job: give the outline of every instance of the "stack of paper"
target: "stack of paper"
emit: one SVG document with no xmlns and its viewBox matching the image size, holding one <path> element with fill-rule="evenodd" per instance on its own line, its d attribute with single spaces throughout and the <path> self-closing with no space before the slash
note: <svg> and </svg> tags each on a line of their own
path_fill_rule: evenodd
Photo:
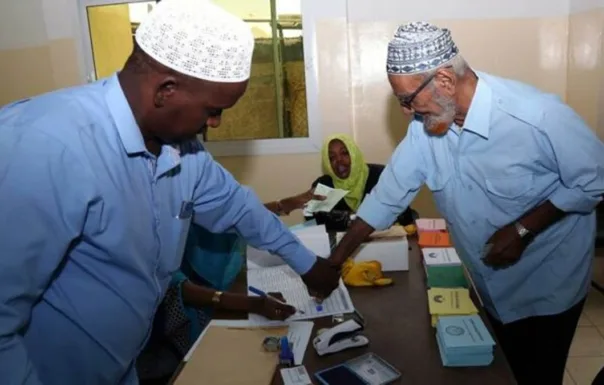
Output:
<svg viewBox="0 0 604 385">
<path fill-rule="evenodd" d="M 461 261 L 454 248 L 424 248 L 422 250 L 427 279 L 428 287 L 432 288 L 436 287 L 453 288 L 459 287 L 462 288 L 468 288 L 469 286 Z"/>
<path fill-rule="evenodd" d="M 470 297 L 468 289 L 460 288 L 453 289 L 443 288 L 433 288 L 428 290 L 429 311 L 432 318 L 432 326 L 435 327 L 440 317 L 452 315 L 470 315 L 477 314 L 478 310 L 472 301 Z"/>
<path fill-rule="evenodd" d="M 419 232 L 419 236 L 418 241 L 419 246 L 423 248 L 436 247 L 451 247 L 452 245 L 450 240 L 449 233 L 445 231 L 430 231 L 426 232 Z"/>
<path fill-rule="evenodd" d="M 479 366 L 486 366 L 492 363 L 494 357 L 493 352 L 495 342 L 480 317 L 476 315 L 469 316 L 453 316 L 441 317 L 437 324 L 437 341 L 442 361 L 444 366 L 458 367 Z"/>
<path fill-rule="evenodd" d="M 420 218 L 415 221 L 419 233 L 423 232 L 444 231 L 447 229 L 445 220 L 440 218 L 436 219 L 426 218 Z"/>
</svg>

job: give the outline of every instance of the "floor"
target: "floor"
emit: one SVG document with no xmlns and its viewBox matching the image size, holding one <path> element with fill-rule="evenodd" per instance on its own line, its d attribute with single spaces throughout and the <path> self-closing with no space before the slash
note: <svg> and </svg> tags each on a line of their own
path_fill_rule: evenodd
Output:
<svg viewBox="0 0 604 385">
<path fill-rule="evenodd" d="M 604 295 L 593 288 L 589 295 L 582 315 L 577 328 L 567 361 L 564 385 L 591 385 L 594 377 L 604 365 Z M 604 285 L 604 258 L 596 258 L 594 264 L 594 279 L 602 285 Z"/>
</svg>

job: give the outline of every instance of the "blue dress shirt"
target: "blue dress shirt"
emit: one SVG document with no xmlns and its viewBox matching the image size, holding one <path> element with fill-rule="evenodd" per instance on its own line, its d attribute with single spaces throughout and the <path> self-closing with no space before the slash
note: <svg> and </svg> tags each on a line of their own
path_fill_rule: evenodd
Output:
<svg viewBox="0 0 604 385">
<path fill-rule="evenodd" d="M 92 84 L 52 93 L 6 106 L 0 110 L 0 245 L 0 380 L 1 384 L 54 385 L 100 385 L 137 383 L 133 362 L 145 343 L 154 314 L 174 273 L 179 268 L 193 208 L 194 222 L 213 232 L 237 231 L 250 245 L 279 254 L 301 275 L 310 269 L 316 257 L 295 238 L 275 215 L 269 212 L 251 191 L 241 186 L 195 141 L 177 147 L 163 146 L 158 157 L 148 152 L 117 77 L 113 77 Z"/>
<path fill-rule="evenodd" d="M 388 227 L 402 210 L 408 206 L 424 182 L 432 192 L 438 209 L 446 220 L 456 248 L 468 269 L 489 312 L 505 323 L 532 316 L 556 314 L 566 310 L 586 296 L 590 282 L 595 233 L 595 215 L 593 211 L 604 191 L 604 145 L 574 111 L 555 96 L 518 82 L 478 73 L 479 79 L 463 128 L 452 125 L 446 135 L 439 137 L 427 135 L 420 121 L 413 121 L 404 140 L 400 143 L 376 186 L 360 207 L 358 215 L 375 228 L 382 229 Z M 537 236 L 516 264 L 506 269 L 496 271 L 482 262 L 485 242 L 499 229 L 517 220 L 529 211 L 548 200 L 569 215 Z"/>
</svg>

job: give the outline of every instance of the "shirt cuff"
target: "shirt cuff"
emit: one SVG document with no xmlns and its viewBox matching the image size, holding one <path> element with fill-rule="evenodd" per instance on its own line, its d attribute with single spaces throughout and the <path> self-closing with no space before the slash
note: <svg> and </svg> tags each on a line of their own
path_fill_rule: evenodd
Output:
<svg viewBox="0 0 604 385">
<path fill-rule="evenodd" d="M 569 189 L 561 186 L 551 195 L 549 199 L 554 206 L 566 213 L 572 212 L 585 213 L 591 212 L 598 204 L 601 200 L 601 197 L 595 197 L 587 195 L 585 192 L 578 188 Z"/>
<path fill-rule="evenodd" d="M 180 286 L 184 281 L 188 280 L 188 277 L 181 271 L 179 270 L 172 275 L 171 285 L 176 286 Z"/>
<path fill-rule="evenodd" d="M 361 218 L 372 227 L 377 230 L 383 230 L 389 228 L 396 220 L 398 213 L 393 211 L 391 207 L 383 204 L 372 194 L 366 196 L 357 212 L 357 216 Z"/>
<path fill-rule="evenodd" d="M 288 264 L 297 274 L 302 275 L 306 274 L 312 267 L 315 264 L 317 256 L 301 244 L 298 244 L 296 250 L 285 259 Z"/>
</svg>

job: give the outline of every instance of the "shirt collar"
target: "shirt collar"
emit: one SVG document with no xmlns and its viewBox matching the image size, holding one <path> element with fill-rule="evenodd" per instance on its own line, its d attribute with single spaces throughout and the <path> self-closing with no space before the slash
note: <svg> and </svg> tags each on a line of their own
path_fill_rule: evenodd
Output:
<svg viewBox="0 0 604 385">
<path fill-rule="evenodd" d="M 121 141 L 126 153 L 130 155 L 147 152 L 142 135 L 129 104 L 121 87 L 117 73 L 105 80 L 104 86 L 106 90 L 105 97 L 108 107 Z"/>
<path fill-rule="evenodd" d="M 120 84 L 116 73 L 105 81 L 104 86 L 106 90 L 105 97 L 108 107 L 123 146 L 128 155 L 148 154 L 140 129 L 138 125 Z M 156 176 L 158 177 L 176 167 L 181 163 L 180 154 L 180 148 L 167 145 L 163 145 L 158 160 Z"/>
<path fill-rule="evenodd" d="M 485 81 L 481 78 L 479 73 L 477 73 L 478 77 L 477 85 L 467 114 L 464 123 L 463 130 L 471 131 L 487 140 L 489 136 L 490 119 L 492 104 L 492 90 Z"/>
</svg>

